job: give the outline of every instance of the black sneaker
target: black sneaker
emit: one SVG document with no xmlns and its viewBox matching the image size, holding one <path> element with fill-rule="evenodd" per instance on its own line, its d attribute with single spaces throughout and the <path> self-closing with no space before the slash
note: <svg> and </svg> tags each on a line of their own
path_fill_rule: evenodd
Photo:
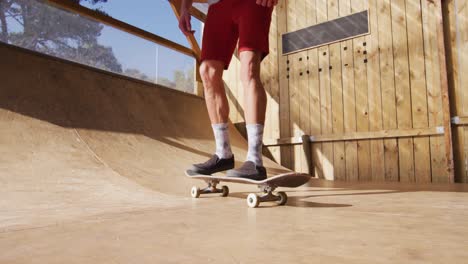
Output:
<svg viewBox="0 0 468 264">
<path fill-rule="evenodd" d="M 226 174 L 227 177 L 234 177 L 250 179 L 252 180 L 259 181 L 267 179 L 267 175 L 265 167 L 261 166 L 256 166 L 254 162 L 250 161 L 246 161 L 240 168 L 236 169 L 229 170 Z"/>
<path fill-rule="evenodd" d="M 206 175 L 210 175 L 219 172 L 228 170 L 234 168 L 234 156 L 228 159 L 220 159 L 215 153 L 209 160 L 203 163 L 191 165 L 193 166 L 189 169 L 192 171 L 196 173 Z"/>
</svg>

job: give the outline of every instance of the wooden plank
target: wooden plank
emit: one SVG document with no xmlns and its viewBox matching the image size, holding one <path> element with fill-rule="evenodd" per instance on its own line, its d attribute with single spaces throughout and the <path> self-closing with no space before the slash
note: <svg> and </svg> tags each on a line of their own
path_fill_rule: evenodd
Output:
<svg viewBox="0 0 468 264">
<path fill-rule="evenodd" d="M 223 74 L 223 78 L 225 82 L 226 93 L 230 103 L 230 119 L 234 124 L 243 122 L 242 121 L 243 109 L 242 109 L 239 101 L 243 99 L 238 96 L 238 86 L 240 86 L 238 74 L 237 70 L 237 66 L 238 60 L 234 57 L 232 60 L 230 65 L 227 71 Z"/>
<path fill-rule="evenodd" d="M 448 85 L 448 93 L 450 94 L 449 103 L 452 114 L 456 116 L 462 112 L 462 106 L 460 93 L 459 72 L 459 60 L 458 47 L 459 35 L 458 33 L 459 29 L 464 27 L 458 21 L 458 5 L 455 4 L 459 1 L 452 0 L 442 1 L 444 8 L 444 27 L 446 58 Z M 453 145 L 454 171 L 455 169 L 454 182 L 460 182 L 465 178 L 465 169 L 463 147 L 464 142 L 462 129 L 454 127 L 453 132 Z M 445 143 L 445 147 L 447 150 L 447 143 Z M 444 101 L 444 96 L 442 96 L 442 100 Z M 449 164 L 448 159 L 446 164 Z M 468 27 L 463 28 L 466 30 Z"/>
<path fill-rule="evenodd" d="M 263 138 L 268 138 L 273 137 L 271 131 L 272 133 L 272 118 L 275 114 L 271 114 L 271 106 L 272 100 L 271 92 L 272 94 L 271 88 L 272 84 L 271 59 L 271 54 L 268 55 L 261 63 L 260 75 L 261 81 L 265 90 L 266 96 L 266 113 L 265 117 L 264 130 Z M 264 147 L 263 150 L 263 154 L 268 157 L 272 158 L 271 154 L 269 151 L 269 149 Z"/>
<path fill-rule="evenodd" d="M 293 136 L 298 137 L 302 136 L 303 132 L 300 127 L 300 104 L 301 92 L 299 88 L 300 80 L 300 75 L 303 65 L 302 58 L 300 62 L 302 54 L 296 53 L 288 56 L 289 64 L 288 63 L 289 71 L 289 94 L 290 104 L 289 102 L 290 110 L 290 134 Z M 297 15 L 298 9 L 301 5 L 301 0 L 292 0 L 288 2 L 287 18 L 288 26 L 288 32 L 299 29 L 299 16 Z M 293 171 L 301 171 L 302 167 L 301 158 L 302 150 L 300 146 L 293 146 L 292 159 Z"/>
<path fill-rule="evenodd" d="M 271 114 L 271 108 L 273 99 L 272 96 L 273 91 L 272 90 L 273 83 L 272 62 L 274 54 L 271 53 L 275 52 L 270 48 L 270 53 L 261 63 L 261 68 L 260 73 L 261 81 L 265 90 L 267 103 L 266 106 L 266 113 L 265 117 L 264 132 L 264 137 L 272 137 L 272 121 L 274 114 Z M 273 14 L 272 17 L 273 20 Z M 273 23 L 273 21 L 270 22 Z M 270 34 L 269 37 L 270 40 Z"/>
<path fill-rule="evenodd" d="M 453 183 L 454 181 L 453 141 L 452 134 L 450 104 L 446 60 L 445 46 L 442 10 L 442 6 L 441 2 L 435 2 L 433 7 L 436 14 L 435 19 L 437 38 L 437 44 L 439 52 L 435 51 L 438 56 L 440 82 L 440 86 L 442 101 L 442 106 L 443 112 L 441 121 L 443 122 L 445 133 L 444 138 L 444 142 L 440 141 L 440 145 L 444 144 L 445 150 L 445 160 L 446 166 L 444 167 L 441 165 L 433 168 L 433 173 L 435 168 L 439 168 L 442 170 L 437 174 L 442 176 L 436 180 L 439 181 Z M 438 151 L 435 147 L 434 153 L 440 154 L 443 151 Z M 434 139 L 437 145 L 439 139 Z M 431 125 L 431 116 L 429 116 L 430 123 Z M 432 101 L 430 101 L 430 105 L 432 105 Z M 442 157 L 438 160 L 442 161 Z"/>
<path fill-rule="evenodd" d="M 421 2 L 421 8 L 423 28 L 425 68 L 427 84 L 428 124 L 431 125 L 443 125 L 443 118 L 441 88 L 440 70 L 438 53 L 444 49 L 439 49 L 437 38 L 437 12 L 433 3 Z M 430 181 L 437 182 L 448 182 L 445 157 L 444 143 L 443 138 L 430 138 L 430 149 L 431 176 Z"/>
<path fill-rule="evenodd" d="M 453 128 L 454 148 L 454 166 L 456 174 L 454 176 L 454 181 L 458 183 L 466 183 L 467 178 L 466 177 L 467 171 L 467 167 L 468 163 L 466 163 L 467 159 L 465 148 L 466 148 L 467 138 L 465 132 L 465 127 L 460 126 Z"/>
<path fill-rule="evenodd" d="M 308 52 L 308 76 L 309 104 L 309 117 L 310 129 L 307 134 L 321 134 L 320 109 L 320 95 L 319 76 L 318 49 L 310 49 Z M 323 169 L 320 162 L 322 149 L 320 144 L 311 144 L 311 150 L 312 162 L 314 166 L 314 174 L 316 177 L 323 178 Z M 307 22 L 309 25 L 313 25 L 317 23 L 317 16 L 316 1 L 305 1 L 306 5 L 306 10 Z"/>
<path fill-rule="evenodd" d="M 276 45 L 270 45 L 270 53 L 262 62 L 260 74 L 263 85 L 265 89 L 267 100 L 266 113 L 278 113 L 274 108 L 277 103 L 275 100 L 276 86 L 278 86 L 277 82 L 275 79 L 278 73 L 278 71 L 275 72 L 274 67 L 277 63 L 276 53 L 277 49 Z M 263 137 L 266 138 L 275 137 L 273 134 L 273 130 L 275 125 L 279 124 L 279 116 L 276 114 L 269 114 L 265 116 L 265 124 Z M 270 32 L 268 36 L 270 43 L 275 43 L 276 39 L 275 38 L 277 33 L 276 30 L 275 15 L 273 11 L 272 15 L 272 19 L 270 27 Z M 273 157 L 272 147 L 264 149 L 264 154 L 278 162 L 280 160 Z"/>
<path fill-rule="evenodd" d="M 191 15 L 197 19 L 202 22 L 205 22 L 206 18 L 206 14 L 201 11 L 198 9 L 192 6 L 189 11 Z"/>
<path fill-rule="evenodd" d="M 298 95 L 299 97 L 298 90 L 296 84 L 296 77 L 298 73 L 297 64 L 295 63 L 297 59 L 297 54 L 293 54 L 287 57 L 288 68 L 289 102 L 289 127 L 290 129 L 289 134 L 294 137 L 301 136 L 295 133 L 299 127 L 294 123 L 299 121 Z M 297 19 L 295 15 L 296 7 L 296 0 L 292 0 L 287 2 L 287 32 L 289 32 L 296 29 Z M 290 166 L 293 171 L 298 170 L 300 166 L 300 161 L 297 157 L 299 152 L 297 146 L 291 146 L 291 162 Z"/>
<path fill-rule="evenodd" d="M 464 73 L 468 69 L 462 65 L 466 65 L 466 54 L 468 35 L 466 32 L 468 29 L 468 5 L 460 5 L 460 1 L 450 0 L 448 1 L 443 1 L 444 9 L 445 40 L 447 68 L 448 83 L 450 90 L 451 97 L 450 106 L 453 115 L 452 124 L 454 124 L 453 133 L 453 148 L 455 173 L 454 178 L 454 182 L 463 182 L 465 181 L 468 168 L 465 164 L 466 158 L 464 151 L 466 142 L 464 136 L 464 130 L 461 126 L 465 122 L 458 120 L 459 116 L 464 116 L 463 112 L 466 108 L 468 101 L 463 102 L 464 96 L 468 93 L 463 88 L 466 84 L 462 83 L 462 78 L 467 78 Z M 460 40 L 465 38 L 465 43 Z M 446 148 L 450 146 L 445 143 Z M 465 9 L 465 14 L 462 13 Z"/>
<path fill-rule="evenodd" d="M 343 97 L 342 75 L 341 66 L 341 43 L 336 43 L 329 46 L 330 58 L 330 64 L 331 68 L 330 70 L 332 113 L 332 128 L 333 134 L 344 134 L 344 120 Z M 345 149 L 344 142 L 333 143 L 333 157 L 334 179 L 339 180 L 345 180 L 346 178 Z M 339 0 L 330 0 L 328 3 L 328 19 L 336 19 L 339 15 Z"/>
<path fill-rule="evenodd" d="M 468 127 L 455 127 L 453 130 L 453 135 L 456 143 L 454 146 L 454 150 L 455 168 L 457 172 L 455 176 L 455 182 L 460 183 L 468 183 Z"/>
<path fill-rule="evenodd" d="M 407 129 L 412 128 L 412 117 L 410 113 L 412 112 L 409 66 L 408 41 L 407 32 L 407 22 L 405 0 L 393 0 L 391 4 L 392 24 L 394 64 L 395 70 L 395 85 L 396 99 L 397 121 L 399 129 Z M 411 138 L 398 139 L 399 173 L 401 182 L 415 182 L 414 154 L 413 139 Z"/>
<path fill-rule="evenodd" d="M 296 62 L 299 66 L 299 74 L 297 77 L 298 91 L 300 95 L 298 98 L 299 106 L 299 131 L 300 135 L 304 135 L 308 131 L 310 130 L 310 126 L 309 117 L 310 113 L 309 104 L 309 98 L 308 79 L 307 72 L 308 66 L 307 55 L 308 55 L 307 51 L 297 53 L 300 59 Z M 306 1 L 296 1 L 297 28 L 303 28 L 307 26 L 306 5 Z M 297 152 L 300 162 L 300 172 L 307 173 L 309 172 L 308 166 L 308 162 L 304 153 L 303 147 L 294 151 Z"/>
<path fill-rule="evenodd" d="M 303 154 L 307 163 L 307 167 L 308 169 L 307 174 L 312 175 L 314 174 L 314 167 L 312 163 L 312 156 L 311 142 L 307 139 L 309 139 L 309 136 L 307 135 L 303 135 L 302 138 L 302 142 Z"/>
<path fill-rule="evenodd" d="M 289 67 L 288 63 L 289 59 L 288 56 L 278 56 L 279 78 L 279 100 L 280 128 L 280 133 L 281 137 L 291 137 L 290 128 L 290 121 L 289 88 L 289 84 L 287 68 Z M 282 48 L 281 34 L 287 32 L 287 11 L 288 7 L 286 1 L 280 1 L 276 7 L 277 21 L 277 44 L 280 51 Z M 289 146 L 285 147 L 281 147 L 281 165 L 291 169 L 292 148 Z"/>
<path fill-rule="evenodd" d="M 232 96 L 233 96 L 234 105 L 236 108 L 235 115 L 236 113 L 236 123 L 235 121 L 236 126 L 244 136 L 246 135 L 245 118 L 245 107 L 244 88 L 242 84 L 240 79 L 241 69 L 240 60 L 238 54 L 238 48 L 237 45 L 234 52 L 234 56 L 233 56 L 228 70 L 231 74 L 230 78 L 233 83 L 233 92 Z"/>
<path fill-rule="evenodd" d="M 236 104 L 238 99 L 237 94 L 236 88 L 235 88 L 237 80 L 233 78 L 235 70 L 234 69 L 234 68 L 231 63 L 231 65 L 228 70 L 224 72 L 223 77 L 224 85 L 228 100 L 230 110 L 229 113 L 229 119 L 233 124 L 237 123 L 237 106 Z"/>
<path fill-rule="evenodd" d="M 456 126 L 461 126 L 468 125 L 468 117 L 462 117 L 456 116 L 451 119 L 451 123 Z"/>
<path fill-rule="evenodd" d="M 462 146 L 464 146 L 463 157 L 462 164 L 464 165 L 464 169 L 462 172 L 462 177 L 461 182 L 468 183 L 468 128 L 464 128 L 464 135 L 463 139 Z"/>
<path fill-rule="evenodd" d="M 465 78 L 463 73 L 467 68 L 463 66 L 468 62 L 463 60 L 463 53 L 467 47 L 466 42 L 462 42 L 462 39 L 468 39 L 468 34 L 465 33 L 468 29 L 468 18 L 464 17 L 463 10 L 468 10 L 468 8 L 464 5 L 460 6 L 459 1 L 452 0 L 443 2 L 448 5 L 447 9 L 448 13 L 445 18 L 449 25 L 448 39 L 450 39 L 449 51 L 449 55 L 447 63 L 451 68 L 449 73 L 451 78 L 452 83 L 451 92 L 454 95 L 451 101 L 452 111 L 453 115 L 468 115 L 463 113 L 468 109 L 464 104 L 464 103 L 468 102 L 463 100 L 465 95 L 468 96 L 468 94 L 463 87 L 462 79 Z"/>
<path fill-rule="evenodd" d="M 188 56 L 190 56 L 198 59 L 199 58 L 194 51 L 184 46 L 164 38 L 121 21 L 87 8 L 81 6 L 70 1 L 56 0 L 46 0 L 53 6 L 70 11 L 99 22 L 147 40 L 179 52 Z"/>
<path fill-rule="evenodd" d="M 312 143 L 321 142 L 351 141 L 362 140 L 390 139 L 397 138 L 427 137 L 432 136 L 437 136 L 444 135 L 444 127 L 440 126 L 441 127 L 436 127 L 417 129 L 406 129 L 384 130 L 379 131 L 359 132 L 353 132 L 342 134 L 320 135 L 311 135 L 310 139 Z M 301 144 L 302 142 L 301 137 L 290 137 L 292 138 L 270 139 L 265 139 L 264 142 L 265 145 L 280 145 Z"/>
<path fill-rule="evenodd" d="M 186 36 L 186 38 L 190 45 L 197 58 L 200 58 L 201 56 L 201 52 L 200 47 L 194 35 L 195 34 L 190 34 Z M 181 6 L 181 1 L 179 0 L 171 0 L 173 1 L 169 1 L 169 2 L 174 13 L 177 19 L 178 22 L 181 14 L 180 12 Z"/>
<path fill-rule="evenodd" d="M 442 1 L 443 5 L 444 31 L 446 57 L 447 73 L 449 85 L 450 93 L 452 96 L 450 104 L 452 114 L 456 116 L 458 113 L 458 109 L 460 109 L 460 96 L 458 96 L 458 65 L 457 42 L 457 30 L 459 26 L 457 26 L 457 19 L 455 11 L 455 0 Z"/>
<path fill-rule="evenodd" d="M 408 29 L 408 39 L 409 61 L 411 81 L 412 111 L 413 127 L 418 128 L 428 127 L 427 87 L 433 84 L 426 82 L 425 70 L 425 59 L 428 60 L 428 56 L 433 57 L 432 52 L 425 52 L 425 44 L 423 36 L 423 27 L 428 29 L 426 25 L 422 26 L 422 15 L 421 2 L 407 1 L 406 5 L 407 15 L 411 20 L 411 25 Z M 431 170 L 430 147 L 428 138 L 414 139 L 414 153 L 415 165 L 415 178 L 416 182 L 431 182 Z"/>
<path fill-rule="evenodd" d="M 379 44 L 378 19 L 377 0 L 369 0 L 369 19 L 371 34 L 368 38 L 367 49 L 367 61 L 368 59 L 367 68 L 368 84 L 369 118 L 369 125 L 370 131 L 378 131 L 383 129 L 382 116 L 382 98 L 380 80 L 380 67 Z M 372 179 L 374 181 L 385 181 L 384 152 L 384 144 L 383 140 L 370 140 Z"/>
<path fill-rule="evenodd" d="M 368 96 L 367 63 L 366 53 L 367 53 L 367 37 L 361 37 L 353 40 L 354 53 L 355 96 L 356 94 L 356 127 L 358 132 L 364 132 L 369 131 L 369 107 Z M 372 178 L 371 157 L 370 148 L 370 141 L 365 140 L 357 143 L 358 151 L 358 163 L 359 181 L 370 181 Z M 352 12 L 357 12 L 365 9 L 365 5 L 364 1 L 352 0 L 351 3 Z"/>
<path fill-rule="evenodd" d="M 341 44 L 342 75 L 343 91 L 344 124 L 344 133 L 351 133 L 356 132 L 356 102 L 355 97 L 354 76 L 353 41 L 349 40 Z M 357 142 L 353 141 L 347 141 L 345 144 L 345 156 L 346 180 L 354 181 L 358 180 Z M 340 15 L 346 15 L 351 13 L 351 4 L 350 0 L 340 0 Z"/>
<path fill-rule="evenodd" d="M 463 1 L 459 0 L 455 2 L 456 6 L 456 21 L 458 30 L 457 31 L 458 69 L 459 74 L 458 75 L 459 79 L 458 81 L 459 85 L 458 87 L 460 99 L 461 105 L 460 103 L 461 110 L 460 108 L 456 115 L 468 116 L 468 91 L 467 87 L 468 81 L 468 75 L 463 73 L 465 73 L 468 71 L 468 4 L 466 0 Z"/>
<path fill-rule="evenodd" d="M 319 80 L 320 94 L 321 116 L 321 134 L 332 134 L 332 119 L 331 98 L 330 75 L 330 71 L 329 50 L 328 46 L 323 46 L 318 49 L 319 63 Z M 333 171 L 333 144 L 325 143 L 322 146 L 322 152 L 321 163 L 323 167 L 323 177 L 330 180 L 334 180 Z M 326 1 L 317 1 L 317 22 L 319 23 L 327 21 L 328 17 L 328 7 Z"/>
<path fill-rule="evenodd" d="M 381 81 L 382 99 L 383 97 L 382 103 L 383 129 L 397 129 L 396 112 L 396 107 L 395 102 L 396 98 L 395 94 L 394 73 L 392 35 L 387 33 L 388 34 L 379 34 Z M 398 149 L 397 142 L 395 139 L 386 139 L 384 142 L 385 166 L 385 177 L 386 181 L 399 181 Z M 379 32 L 391 32 L 391 8 L 389 0 L 384 0 L 380 1 L 377 1 L 378 13 L 378 28 Z"/>
<path fill-rule="evenodd" d="M 300 27 L 300 29 L 295 31 L 286 33 L 282 36 L 283 46 L 282 55 L 289 54 L 336 43 L 346 40 L 355 38 L 359 36 L 367 35 L 369 33 L 368 12 L 369 11 L 366 10 L 346 16 L 340 17 L 333 15 L 333 12 L 338 13 L 334 11 L 332 11 L 330 20 L 316 25 L 306 27 L 306 25 Z M 328 11 L 330 16 L 330 7 L 332 9 L 338 10 L 338 0 L 328 0 Z M 305 11 L 303 10 L 297 9 L 298 12 Z M 303 16 L 298 14 L 299 18 Z"/>
<path fill-rule="evenodd" d="M 279 53 L 278 46 L 276 45 L 278 36 L 277 20 L 278 18 L 276 9 L 273 10 L 272 17 L 272 22 L 271 22 L 269 38 L 270 47 L 269 64 L 271 68 L 270 83 L 270 87 L 269 87 L 271 98 L 270 102 L 268 104 L 270 108 L 269 114 L 270 118 L 270 134 L 274 137 L 280 137 L 280 128 L 279 105 L 280 92 L 279 89 L 279 69 L 278 62 L 280 54 Z M 274 159 L 278 163 L 280 163 L 281 157 L 280 148 L 276 147 L 271 147 L 270 151 Z"/>
</svg>

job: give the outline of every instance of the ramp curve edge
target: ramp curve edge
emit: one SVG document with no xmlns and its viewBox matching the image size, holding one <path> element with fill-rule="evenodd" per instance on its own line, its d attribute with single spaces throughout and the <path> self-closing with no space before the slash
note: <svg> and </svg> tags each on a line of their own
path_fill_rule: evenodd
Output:
<svg viewBox="0 0 468 264">
<path fill-rule="evenodd" d="M 3 62 L 0 67 L 3 82 L 0 95 L 0 183 L 6 195 L 2 202 L 6 212 L 0 228 L 12 227 L 71 218 L 78 216 L 106 212 L 141 209 L 151 207 L 171 207 L 186 202 L 192 181 L 184 176 L 184 169 L 193 163 L 202 161 L 210 156 L 214 148 L 211 128 L 203 99 L 195 96 L 153 85 L 9 46 L 0 45 L 0 52 Z M 241 161 L 246 156 L 246 141 L 230 124 L 231 140 L 236 157 Z M 266 165 L 271 173 L 286 172 L 284 168 L 267 159 Z"/>
</svg>

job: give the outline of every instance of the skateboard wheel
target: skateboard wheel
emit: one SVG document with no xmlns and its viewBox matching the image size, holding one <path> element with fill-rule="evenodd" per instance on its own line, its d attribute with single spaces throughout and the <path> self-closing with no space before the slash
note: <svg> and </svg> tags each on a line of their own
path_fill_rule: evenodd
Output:
<svg viewBox="0 0 468 264">
<path fill-rule="evenodd" d="M 284 192 L 278 192 L 279 200 L 277 202 L 278 205 L 285 205 L 287 202 L 287 198 L 288 200 L 287 194 Z"/>
<path fill-rule="evenodd" d="M 198 187 L 194 186 L 193 188 L 192 186 L 191 192 L 191 196 L 194 198 L 199 198 L 200 194 L 200 189 Z"/>
<path fill-rule="evenodd" d="M 254 208 L 258 207 L 259 204 L 259 200 L 257 195 L 252 193 L 248 195 L 247 199 L 247 203 L 249 207 Z"/>
<path fill-rule="evenodd" d="M 228 186 L 222 186 L 222 197 L 227 197 L 229 194 L 229 190 Z"/>
</svg>

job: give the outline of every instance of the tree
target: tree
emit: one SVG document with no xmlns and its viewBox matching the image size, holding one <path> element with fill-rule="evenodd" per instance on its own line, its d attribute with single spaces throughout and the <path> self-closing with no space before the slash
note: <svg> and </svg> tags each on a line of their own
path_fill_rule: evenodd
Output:
<svg viewBox="0 0 468 264">
<path fill-rule="evenodd" d="M 0 0 L 0 41 L 23 47 L 29 49 L 59 57 L 66 58 L 77 62 L 120 73 L 122 72 L 122 67 L 115 56 L 111 47 L 106 47 L 98 43 L 98 37 L 100 36 L 103 26 L 97 22 L 84 19 L 78 15 L 73 13 L 62 11 L 59 12 L 46 4 L 39 0 Z M 9 28 L 8 21 L 13 21 L 20 26 L 22 30 L 18 31 L 10 32 Z M 85 1 L 95 4 L 102 2 L 107 2 L 107 0 L 68 0 L 77 3 Z"/>
<path fill-rule="evenodd" d="M 194 81 L 193 77 L 194 72 L 194 68 L 191 68 L 184 72 L 180 70 L 175 70 L 173 73 L 173 81 L 165 77 L 160 77 L 156 80 L 153 78 L 148 76 L 137 69 L 129 68 L 131 69 L 127 69 L 122 73 L 125 75 L 152 83 L 156 83 L 163 86 L 171 88 L 190 93 L 193 93 L 194 89 Z"/>
<path fill-rule="evenodd" d="M 125 71 L 123 73 L 124 75 L 138 79 L 153 83 L 155 83 L 155 82 L 154 78 L 151 78 L 137 69 L 129 68 L 130 69 L 125 69 Z"/>
<path fill-rule="evenodd" d="M 171 88 L 175 88 L 175 83 L 170 80 L 167 78 L 163 77 L 159 77 L 157 81 L 157 84 Z"/>
<path fill-rule="evenodd" d="M 175 70 L 174 72 L 174 76 L 175 88 L 178 90 L 184 91 L 186 92 L 193 93 L 194 89 L 194 68 L 191 68 L 184 72 L 180 70 Z"/>
<path fill-rule="evenodd" d="M 44 0 L 0 0 L 0 41 L 44 53 L 115 72 L 146 81 L 183 91 L 193 93 L 194 85 L 194 69 L 192 68 L 186 71 L 174 70 L 172 80 L 165 77 L 160 77 L 156 80 L 137 69 L 128 68 L 124 71 L 114 54 L 112 48 L 101 45 L 98 42 L 103 26 L 97 22 L 85 19 L 74 13 L 66 11 L 58 11 L 46 4 Z M 108 0 L 63 0 L 77 4 L 88 2 L 92 4 L 104 3 Z M 104 14 L 99 8 L 97 11 Z"/>
</svg>

